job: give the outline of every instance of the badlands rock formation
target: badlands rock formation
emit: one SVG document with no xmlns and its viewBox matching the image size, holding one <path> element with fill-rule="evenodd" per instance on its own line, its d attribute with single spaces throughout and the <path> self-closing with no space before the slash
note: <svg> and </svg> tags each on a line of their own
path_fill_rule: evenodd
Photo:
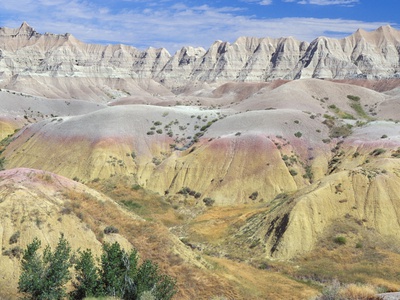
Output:
<svg viewBox="0 0 400 300">
<path fill-rule="evenodd" d="M 25 22 L 18 29 L 0 28 L 0 47 L 1 87 L 53 98 L 78 98 L 104 100 L 140 92 L 162 95 L 170 93 L 163 86 L 177 90 L 194 82 L 225 82 L 229 81 L 260 82 L 281 79 L 317 78 L 336 79 L 366 78 L 370 79 L 399 78 L 400 32 L 388 26 L 381 27 L 371 33 L 360 29 L 352 35 L 340 40 L 324 37 L 320 37 L 309 43 L 299 41 L 291 37 L 278 39 L 241 37 L 232 43 L 217 41 L 207 50 L 202 48 L 184 47 L 171 56 L 167 50 L 150 48 L 142 51 L 130 46 L 120 45 L 95 45 L 82 43 L 70 34 L 60 35 L 38 33 Z"/>
<path fill-rule="evenodd" d="M 164 49 L 148 49 L 143 51 L 124 45 L 93 45 L 82 43 L 70 35 L 40 34 L 25 23 L 18 29 L 0 28 L 0 87 L 0 166 L 8 170 L 0 173 L 1 212 L 0 239 L 3 249 L 0 263 L 18 269 L 18 262 L 12 253 L 26 245 L 28 235 L 36 235 L 54 244 L 63 224 L 67 235 L 76 238 L 77 247 L 85 239 L 97 250 L 103 227 L 110 223 L 120 228 L 118 239 L 127 246 L 133 245 L 159 262 L 180 281 L 179 299 L 208 298 L 218 295 L 236 299 L 255 298 L 281 299 L 291 297 L 306 299 L 316 293 L 302 285 L 295 296 L 273 291 L 264 279 L 269 272 L 252 268 L 259 262 L 262 269 L 274 260 L 295 260 L 321 249 L 330 252 L 335 237 L 342 236 L 349 240 L 343 251 L 353 252 L 356 242 L 367 245 L 362 254 L 386 252 L 392 258 L 398 255 L 394 245 L 399 243 L 400 134 L 399 113 L 400 90 L 399 65 L 400 33 L 387 25 L 369 33 L 361 30 L 342 40 L 319 37 L 310 44 L 290 38 L 240 38 L 233 44 L 217 41 L 208 49 L 185 47 L 172 56 Z M 17 230 L 22 235 L 18 246 L 8 242 Z M 1 277 L 0 283 L 17 278 L 18 270 Z M 390 246 L 367 243 L 373 239 L 392 241 Z M 279 280 L 292 287 L 298 284 L 283 278 Z M 43 220 L 47 227 L 36 224 L 36 220 Z M 79 235 L 69 228 L 82 229 Z"/>
<path fill-rule="evenodd" d="M 150 105 L 119 105 L 104 107 L 85 114 L 46 118 L 22 129 L 13 136 L 4 152 L 7 168 L 26 167 L 45 170 L 87 183 L 92 181 L 105 180 L 121 174 L 130 176 L 141 186 L 164 195 L 177 195 L 187 188 L 200 196 L 192 199 L 200 206 L 210 198 L 216 206 L 263 203 L 272 210 L 254 230 L 253 240 L 263 237 L 267 257 L 287 259 L 312 250 L 323 232 L 355 206 L 364 210 L 354 210 L 354 219 L 365 220 L 365 225 L 386 236 L 392 235 L 397 229 L 388 223 L 386 218 L 397 204 L 396 189 L 375 201 L 381 191 L 400 183 L 397 173 L 400 124 L 396 121 L 374 121 L 371 117 L 387 118 L 386 105 L 392 106 L 392 96 L 356 86 L 312 79 L 288 82 L 275 88 L 264 86 L 256 88 L 257 92 L 246 98 L 232 93 L 236 88 L 229 88 L 228 96 L 223 94 L 224 86 L 215 90 L 214 103 L 221 103 L 219 108 L 190 107 L 186 106 L 165 107 Z M 253 83 L 241 85 L 241 95 L 246 85 L 254 92 Z M 390 207 L 385 204 L 385 210 L 380 206 L 383 202 L 394 203 Z M 236 101 L 227 103 L 227 99 Z M 394 221 L 400 216 L 394 215 Z"/>
</svg>

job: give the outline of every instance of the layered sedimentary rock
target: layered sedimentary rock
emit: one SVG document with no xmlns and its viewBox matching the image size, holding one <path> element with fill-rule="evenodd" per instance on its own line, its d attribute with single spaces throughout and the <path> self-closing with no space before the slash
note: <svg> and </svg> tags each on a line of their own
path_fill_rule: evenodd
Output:
<svg viewBox="0 0 400 300">
<path fill-rule="evenodd" d="M 156 86 L 155 82 L 160 83 L 169 89 L 178 89 L 192 82 L 218 82 L 235 81 L 258 82 L 281 79 L 318 78 L 340 79 L 361 78 L 398 78 L 400 69 L 399 65 L 400 53 L 400 32 L 389 26 L 381 27 L 372 32 L 359 30 L 352 35 L 341 40 L 323 37 L 319 37 L 310 43 L 299 41 L 291 37 L 278 39 L 242 37 L 232 43 L 216 41 L 208 50 L 186 46 L 172 55 L 165 49 L 151 49 L 141 50 L 125 45 L 94 45 L 81 42 L 71 35 L 40 34 L 24 22 L 19 29 L 0 28 L 0 47 L 1 87 L 24 91 L 27 86 L 34 86 L 28 92 L 48 96 L 45 89 L 39 87 L 44 81 L 55 80 L 52 97 L 56 87 L 60 96 L 73 89 L 65 81 L 78 86 L 81 95 L 85 96 L 88 91 L 78 85 L 76 79 L 87 80 L 84 84 L 87 88 L 102 92 L 105 99 L 145 90 L 154 94 L 162 94 L 167 91 L 159 87 L 153 92 L 145 88 L 151 83 Z"/>
</svg>

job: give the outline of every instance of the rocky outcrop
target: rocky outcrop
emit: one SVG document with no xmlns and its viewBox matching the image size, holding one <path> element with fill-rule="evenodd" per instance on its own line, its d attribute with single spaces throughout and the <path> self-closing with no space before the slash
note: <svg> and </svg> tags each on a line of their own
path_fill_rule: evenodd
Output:
<svg viewBox="0 0 400 300">
<path fill-rule="evenodd" d="M 171 89 L 177 89 L 195 81 L 206 82 L 225 82 L 229 81 L 260 82 L 278 79 L 321 78 L 337 79 L 354 78 L 398 78 L 400 73 L 400 32 L 389 26 L 381 27 L 372 32 L 359 30 L 352 35 L 340 40 L 323 37 L 319 37 L 310 43 L 299 41 L 291 37 L 279 39 L 240 37 L 233 43 L 217 41 L 206 51 L 202 48 L 184 47 L 171 56 L 166 49 L 157 49 L 151 48 L 142 51 L 130 46 L 120 45 L 95 45 L 82 43 L 70 34 L 56 35 L 48 33 L 40 34 L 24 22 L 19 29 L 0 28 L 0 47 L 1 87 L 18 90 L 25 88 L 17 83 L 29 77 L 40 84 L 45 78 L 67 78 L 71 81 L 75 78 L 100 79 L 105 86 L 113 85 L 104 79 L 115 81 L 121 79 L 130 81 L 147 80 L 154 80 Z M 58 85 L 59 90 L 73 89 L 71 87 Z"/>
</svg>

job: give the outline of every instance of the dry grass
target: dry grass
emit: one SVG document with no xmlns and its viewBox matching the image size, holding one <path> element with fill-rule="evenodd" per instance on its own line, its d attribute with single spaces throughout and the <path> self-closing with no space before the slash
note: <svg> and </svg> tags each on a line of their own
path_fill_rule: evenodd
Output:
<svg viewBox="0 0 400 300">
<path fill-rule="evenodd" d="M 377 293 L 375 288 L 373 286 L 369 285 L 362 285 L 350 284 L 342 288 L 339 292 L 339 296 L 344 299 L 353 300 L 379 300 L 380 298 L 376 296 Z"/>
<path fill-rule="evenodd" d="M 342 226 L 337 226 L 337 231 L 334 230 L 320 240 L 318 245 L 312 252 L 294 261 L 300 268 L 294 269 L 287 266 L 283 266 L 283 271 L 291 276 L 305 280 L 310 280 L 316 282 L 325 282 L 330 281 L 336 278 L 341 282 L 349 284 L 351 283 L 370 284 L 377 286 L 382 290 L 389 291 L 397 291 L 399 286 L 397 282 L 398 275 L 400 271 L 400 254 L 399 250 L 392 239 L 382 237 L 370 230 L 361 228 L 356 234 L 353 227 L 346 227 L 343 223 Z M 333 238 L 338 232 L 346 232 L 347 229 L 347 241 L 346 245 L 339 245 L 334 243 Z"/>
<path fill-rule="evenodd" d="M 137 188 L 136 184 L 124 176 L 120 177 L 115 176 L 105 181 L 92 182 L 87 185 L 92 188 L 105 194 L 120 204 L 124 208 L 129 211 L 131 211 L 148 220 L 160 222 L 167 226 L 172 226 L 178 224 L 180 221 L 180 215 L 173 209 L 171 205 L 164 200 L 163 197 L 157 194 L 153 193 L 141 188 Z"/>
<path fill-rule="evenodd" d="M 265 211 L 265 208 L 258 209 L 248 205 L 238 205 L 240 206 L 228 207 L 214 207 L 206 211 L 191 221 L 188 225 L 191 237 L 195 239 L 195 240 L 212 243 L 216 243 L 220 240 L 226 238 L 230 233 L 232 226 L 239 227 L 245 224 L 245 221 L 252 215 L 260 211 Z"/>
<path fill-rule="evenodd" d="M 281 299 L 282 294 L 296 295 L 296 299 L 305 299 L 317 293 L 315 289 L 281 275 L 268 271 L 255 268 L 245 263 L 235 262 L 226 259 L 208 258 L 211 269 L 203 270 L 192 267 L 183 260 L 181 256 L 172 251 L 175 242 L 169 238 L 169 231 L 159 222 L 152 221 L 160 216 L 164 217 L 163 222 L 173 213 L 173 221 L 188 225 L 190 236 L 204 242 L 219 242 L 229 235 L 232 228 L 235 224 L 243 224 L 248 217 L 266 208 L 260 208 L 247 206 L 230 208 L 226 207 L 215 207 L 206 210 L 192 221 L 176 218 L 175 211 L 169 206 L 165 207 L 161 197 L 142 190 L 135 190 L 118 183 L 109 185 L 112 189 L 102 188 L 108 195 L 120 203 L 124 199 L 134 199 L 135 203 L 142 204 L 141 215 L 151 222 L 134 221 L 107 203 L 101 204 L 91 200 L 82 202 L 80 208 L 85 214 L 84 221 L 88 223 L 93 230 L 101 223 L 116 226 L 119 230 L 120 234 L 124 236 L 136 247 L 143 258 L 150 258 L 157 262 L 166 273 L 177 278 L 179 291 L 175 299 L 211 299 L 216 296 L 225 299 Z M 201 259 L 203 253 L 196 251 L 196 255 Z M 100 185 L 96 188 L 101 188 L 101 183 L 97 182 Z"/>
<path fill-rule="evenodd" d="M 75 191 L 70 191 L 66 194 L 71 201 L 71 206 L 75 214 L 79 211 L 83 220 L 93 232 L 94 231 L 101 241 L 103 234 L 102 230 L 105 225 L 112 225 L 118 228 L 120 234 L 126 238 L 138 251 L 142 259 L 150 259 L 159 264 L 161 270 L 171 276 L 177 279 L 179 291 L 175 299 L 208 299 L 215 295 L 224 295 L 231 299 L 243 299 L 240 293 L 229 280 L 217 276 L 210 270 L 203 269 L 196 267 L 192 264 L 185 262 L 184 258 L 186 254 L 178 252 L 182 245 L 175 244 L 180 242 L 172 238 L 170 233 L 166 227 L 161 224 L 153 222 L 136 220 L 122 208 L 111 202 L 100 202 L 95 198 L 82 195 Z M 78 202 L 79 206 L 75 203 Z"/>
<path fill-rule="evenodd" d="M 316 289 L 296 281 L 276 272 L 267 271 L 254 268 L 245 263 L 235 262 L 231 260 L 220 258 L 211 257 L 208 259 L 216 264 L 215 273 L 222 277 L 228 278 L 230 281 L 234 281 L 237 286 L 240 287 L 241 293 L 245 299 L 267 299 L 271 300 L 280 299 L 309 299 L 317 294 Z"/>
<path fill-rule="evenodd" d="M 334 280 L 333 282 L 324 289 L 321 295 L 317 297 L 317 300 L 377 300 L 382 299 L 376 294 L 378 293 L 376 287 L 368 284 L 355 284 L 341 285 L 338 280 Z"/>
</svg>

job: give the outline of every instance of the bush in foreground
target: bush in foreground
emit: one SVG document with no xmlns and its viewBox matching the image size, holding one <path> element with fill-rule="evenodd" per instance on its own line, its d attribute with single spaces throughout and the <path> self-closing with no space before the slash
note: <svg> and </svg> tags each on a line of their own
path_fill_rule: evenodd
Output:
<svg viewBox="0 0 400 300">
<path fill-rule="evenodd" d="M 117 242 L 112 244 L 104 243 L 102 255 L 99 259 L 94 258 L 90 249 L 79 251 L 74 257 L 74 264 L 71 263 L 71 249 L 66 239 L 61 235 L 57 246 L 53 253 L 48 245 L 41 256 L 38 252 L 42 243 L 36 238 L 24 251 L 22 262 L 22 270 L 19 281 L 18 290 L 28 299 L 38 299 L 45 300 L 62 299 L 66 297 L 66 284 L 71 278 L 70 267 L 74 267 L 74 279 L 71 285 L 75 288 L 70 293 L 70 299 L 83 299 L 87 297 L 117 297 L 121 299 L 140 299 L 152 295 L 154 299 L 167 300 L 171 299 L 176 292 L 176 281 L 167 275 L 161 274 L 158 265 L 149 260 L 145 260 L 142 264 L 138 265 L 139 259 L 136 249 L 131 250 L 128 254 Z"/>
</svg>

